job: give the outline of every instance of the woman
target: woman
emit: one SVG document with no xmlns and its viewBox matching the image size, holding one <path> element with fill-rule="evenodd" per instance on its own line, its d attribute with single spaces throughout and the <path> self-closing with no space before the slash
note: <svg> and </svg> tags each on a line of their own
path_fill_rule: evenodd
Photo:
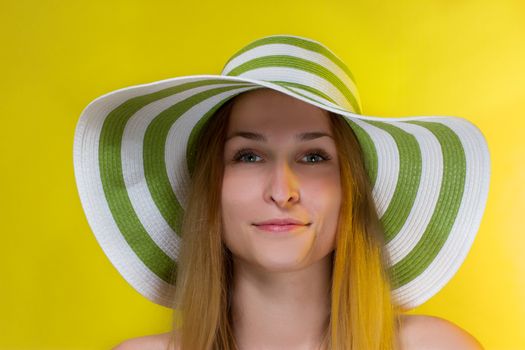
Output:
<svg viewBox="0 0 525 350">
<path fill-rule="evenodd" d="M 175 227 L 179 224 L 182 242 L 173 278 L 177 287 L 172 306 L 183 314 L 183 326 L 173 332 L 124 341 L 116 349 L 369 349 L 481 349 L 479 343 L 464 330 L 445 320 L 426 316 L 404 316 L 400 313 L 416 298 L 423 299 L 415 287 L 407 290 L 401 281 L 404 276 L 396 270 L 390 252 L 385 247 L 391 225 L 388 220 L 380 221 L 372 192 L 372 181 L 380 181 L 384 167 L 378 165 L 375 175 L 365 149 L 367 142 L 356 120 L 350 122 L 334 112 L 276 88 L 257 86 L 223 100 L 206 114 L 173 103 L 173 110 L 198 116 L 201 124 L 189 138 L 187 159 L 191 180 L 184 215 L 173 218 Z M 155 147 L 148 145 L 148 131 L 153 145 L 163 127 L 152 122 L 144 131 L 144 174 L 148 178 L 146 154 Z M 138 101 L 129 99 L 128 106 L 121 105 L 108 114 L 108 121 L 120 119 Z M 111 199 L 111 189 L 118 185 L 118 178 L 105 177 L 108 207 L 117 207 L 118 201 Z M 133 121 L 126 119 L 123 140 L 131 138 Z M 134 176 L 129 175 L 122 181 L 130 194 Z M 153 172 L 150 167 L 148 185 L 155 199 Z M 391 297 L 394 287 L 412 297 Z M 255 45 L 249 45 L 231 58 L 225 68 L 244 52 Z M 330 96 L 330 89 L 325 89 L 327 99 L 337 102 L 337 95 Z M 100 157 L 101 173 L 108 158 Z M 379 143 L 375 143 L 376 156 L 381 159 Z M 279 37 L 287 44 L 296 37 Z M 118 210 L 113 210 L 113 216 L 118 224 Z M 399 145 L 402 138 L 393 133 Z M 122 235 L 126 238 L 126 229 L 121 227 Z M 171 159 L 166 150 L 163 159 Z M 436 206 L 433 218 L 440 213 Z M 137 107 L 132 114 L 141 115 Z M 103 140 L 99 146 L 104 155 Z M 400 146 L 399 159 L 404 159 Z M 443 162 L 450 158 L 444 153 Z M 415 215 L 415 208 L 407 216 Z M 353 104 L 349 98 L 347 108 Z M 134 207 L 142 205 L 136 200 Z"/>
</svg>

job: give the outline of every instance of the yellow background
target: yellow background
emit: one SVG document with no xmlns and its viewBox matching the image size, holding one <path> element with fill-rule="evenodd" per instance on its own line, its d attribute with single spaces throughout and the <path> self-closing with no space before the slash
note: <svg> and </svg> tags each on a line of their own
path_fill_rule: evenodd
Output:
<svg viewBox="0 0 525 350">
<path fill-rule="evenodd" d="M 525 3 L 521 0 L 417 1 L 306 1 L 265 0 L 260 2 L 230 1 L 51 1 L 3 0 L 0 4 L 0 35 L 1 59 L 0 216 L 2 240 L 0 247 L 0 349 L 108 349 L 125 338 L 168 331 L 171 314 L 167 309 L 147 301 L 127 284 L 105 257 L 90 230 L 80 204 L 73 176 L 72 151 L 74 130 L 79 114 L 91 100 L 114 89 L 189 74 L 218 74 L 229 55 L 258 36 L 284 33 L 310 37 L 324 43 L 346 62 L 355 75 L 366 115 L 384 116 L 453 115 L 464 117 L 477 124 L 487 137 L 492 159 L 492 179 L 486 211 L 477 237 L 466 260 L 451 282 L 429 302 L 411 312 L 439 316 L 451 320 L 477 337 L 487 349 L 525 349 L 525 238 L 523 224 L 525 213 Z"/>
</svg>

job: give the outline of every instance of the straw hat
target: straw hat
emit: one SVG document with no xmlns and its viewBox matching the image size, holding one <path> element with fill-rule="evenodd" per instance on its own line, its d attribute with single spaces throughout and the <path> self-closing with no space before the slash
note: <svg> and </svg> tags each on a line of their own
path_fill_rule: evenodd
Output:
<svg viewBox="0 0 525 350">
<path fill-rule="evenodd" d="M 169 278 L 179 253 L 180 239 L 179 223 L 186 204 L 190 179 L 188 156 L 196 146 L 192 140 L 205 121 L 225 102 L 241 93 L 263 87 L 270 88 L 344 117 L 353 129 L 363 150 L 366 168 L 372 184 L 375 203 L 385 231 L 386 248 L 391 259 L 389 270 L 394 277 L 392 293 L 396 303 L 407 309 L 420 305 L 440 290 L 454 275 L 466 257 L 478 230 L 487 199 L 490 173 L 490 160 L 486 140 L 478 128 L 465 119 L 447 116 L 424 116 L 400 118 L 386 118 L 362 115 L 360 101 L 354 78 L 345 64 L 323 44 L 307 38 L 289 35 L 272 35 L 255 40 L 239 50 L 227 61 L 220 75 L 195 75 L 178 77 L 120 89 L 96 98 L 83 111 L 76 127 L 74 142 L 74 169 L 80 198 L 90 226 L 106 255 L 131 286 L 148 299 L 158 304 L 172 307 L 175 288 Z"/>
</svg>

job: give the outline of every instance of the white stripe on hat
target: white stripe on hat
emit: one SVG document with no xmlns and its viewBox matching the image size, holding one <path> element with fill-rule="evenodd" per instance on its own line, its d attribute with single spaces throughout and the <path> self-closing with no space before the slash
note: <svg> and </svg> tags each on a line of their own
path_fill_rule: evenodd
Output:
<svg viewBox="0 0 525 350">
<path fill-rule="evenodd" d="M 403 300 L 404 307 L 413 308 L 423 303 L 438 292 L 456 273 L 469 251 L 478 230 L 486 202 L 488 192 L 489 176 L 480 177 L 480 174 L 486 174 L 490 168 L 490 162 L 487 145 L 482 135 L 473 124 L 459 118 L 453 119 L 435 117 L 430 121 L 442 123 L 452 129 L 459 137 L 465 152 L 466 162 L 466 171 L 464 192 L 457 216 L 447 240 L 435 258 L 425 270 L 414 279 L 393 291 L 393 295 L 396 300 Z"/>
<path fill-rule="evenodd" d="M 106 200 L 100 176 L 98 152 L 100 133 L 107 114 L 128 99 L 145 94 L 144 87 L 140 88 L 132 87 L 110 93 L 100 97 L 90 103 L 84 110 L 77 125 L 74 147 L 74 165 L 78 191 L 89 224 L 98 242 L 106 255 L 129 284 L 133 286 L 139 293 L 148 298 L 154 298 L 165 305 L 169 305 L 169 301 L 174 290 L 173 286 L 163 281 L 144 265 L 132 250 L 124 238 L 113 217 Z M 146 88 L 150 93 L 165 88 L 165 83 Z M 89 129 L 85 123 L 88 119 Z"/>
<path fill-rule="evenodd" d="M 291 68 L 269 67 L 264 67 L 250 70 L 241 74 L 240 77 L 252 79 L 262 79 L 270 81 L 275 80 L 303 84 L 308 81 L 309 86 L 323 92 L 343 107 L 353 112 L 354 108 L 340 90 L 329 81 L 319 76 L 300 69 Z"/>
<path fill-rule="evenodd" d="M 131 204 L 140 222 L 160 249 L 173 260 L 177 259 L 180 242 L 180 238 L 169 225 L 160 212 L 152 196 L 147 183 L 144 179 L 145 175 L 143 153 L 144 140 L 146 131 L 152 121 L 161 113 L 173 105 L 197 93 L 208 90 L 209 86 L 202 86 L 178 93 L 153 102 L 145 106 L 130 117 L 123 132 L 122 145 L 122 173 Z M 127 163 L 128 158 L 135 161 Z"/>
<path fill-rule="evenodd" d="M 377 175 L 374 187 L 372 192 L 376 206 L 378 216 L 381 218 L 387 209 L 393 197 L 398 179 L 399 173 L 399 152 L 395 141 L 389 133 L 375 126 L 355 118 L 351 119 L 363 129 L 364 129 L 373 141 L 375 145 L 377 153 Z"/>
<path fill-rule="evenodd" d="M 165 158 L 166 170 L 172 187 L 179 202 L 183 208 L 186 208 L 188 193 L 190 189 L 190 176 L 186 161 L 187 145 L 191 131 L 200 118 L 214 106 L 227 97 L 243 92 L 257 88 L 258 87 L 242 87 L 244 88 L 234 89 L 228 91 L 211 97 L 192 107 L 179 117 L 173 124 L 168 132 L 166 141 Z M 218 86 L 214 85 L 206 89 L 216 88 Z"/>
<path fill-rule="evenodd" d="M 311 92 L 298 87 L 292 86 L 288 86 L 289 89 L 300 94 L 308 97 L 318 102 L 319 103 L 335 108 L 342 111 L 343 112 L 340 107 L 320 96 L 312 93 Z"/>
<path fill-rule="evenodd" d="M 253 59 L 260 57 L 274 55 L 282 55 L 291 56 L 304 59 L 308 59 L 315 63 L 320 64 L 332 72 L 341 79 L 358 101 L 359 100 L 358 96 L 357 88 L 352 78 L 348 76 L 346 72 L 326 56 L 322 54 L 293 45 L 287 44 L 278 44 L 274 43 L 257 46 L 233 58 L 224 68 L 221 74 L 226 75 L 237 67 Z"/>
<path fill-rule="evenodd" d="M 408 123 L 394 122 L 393 125 L 413 135 L 420 146 L 422 162 L 421 167 L 421 176 L 415 199 L 411 210 L 407 218 L 399 232 L 386 246 L 390 253 L 391 263 L 393 265 L 403 259 L 416 245 L 422 237 L 434 211 L 440 193 L 440 189 L 442 181 L 443 161 L 440 143 L 431 131 L 421 126 Z"/>
</svg>

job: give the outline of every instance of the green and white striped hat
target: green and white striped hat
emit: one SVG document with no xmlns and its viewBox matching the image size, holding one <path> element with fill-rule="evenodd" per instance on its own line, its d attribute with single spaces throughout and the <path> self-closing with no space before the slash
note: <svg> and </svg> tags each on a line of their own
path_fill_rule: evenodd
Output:
<svg viewBox="0 0 525 350">
<path fill-rule="evenodd" d="M 390 272 L 394 278 L 392 292 L 395 301 L 405 309 L 411 309 L 423 303 L 440 290 L 454 275 L 466 257 L 478 230 L 487 199 L 490 173 L 489 151 L 484 136 L 476 126 L 463 118 L 444 116 L 424 116 L 400 118 L 386 118 L 361 115 L 360 101 L 354 78 L 344 63 L 324 45 L 311 39 L 289 35 L 273 35 L 253 41 L 233 55 L 226 63 L 221 75 L 200 75 L 184 76 L 120 89 L 98 97 L 84 109 L 76 127 L 74 143 L 74 167 L 80 198 L 89 223 L 99 243 L 110 260 L 127 281 L 141 294 L 157 304 L 172 307 L 175 288 L 170 279 L 171 270 L 176 266 L 180 243 L 180 221 L 187 201 L 191 166 L 189 160 L 196 133 L 208 118 L 224 103 L 240 93 L 263 87 L 270 88 L 344 117 L 354 130 L 363 149 L 367 171 L 373 185 L 373 197 L 386 234 L 386 248 L 391 259 Z"/>
</svg>

